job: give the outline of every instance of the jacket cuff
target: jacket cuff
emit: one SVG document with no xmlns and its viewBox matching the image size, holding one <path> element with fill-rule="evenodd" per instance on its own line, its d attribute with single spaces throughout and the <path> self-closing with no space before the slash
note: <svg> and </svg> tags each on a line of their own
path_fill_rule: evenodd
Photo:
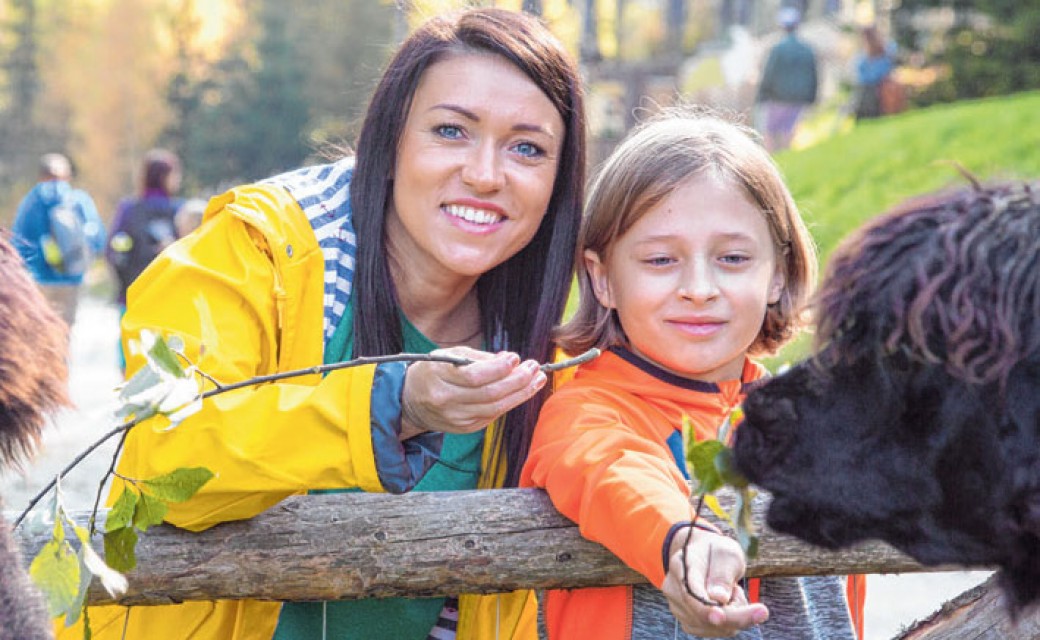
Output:
<svg viewBox="0 0 1040 640">
<path fill-rule="evenodd" d="M 670 549 L 674 539 L 677 534 L 682 531 L 689 528 L 695 528 L 717 534 L 721 532 L 718 529 L 706 522 L 699 520 L 695 523 L 688 521 L 682 521 L 672 525 L 666 535 L 662 547 L 662 561 L 665 574 L 667 575 L 670 562 Z"/>
<path fill-rule="evenodd" d="M 372 442 L 377 474 L 384 489 L 390 493 L 403 493 L 413 489 L 426 473 L 438 460 L 443 442 L 443 432 L 426 432 L 401 442 L 401 400 L 407 363 L 401 362 L 392 362 L 376 365 L 371 393 L 370 414 Z"/>
</svg>

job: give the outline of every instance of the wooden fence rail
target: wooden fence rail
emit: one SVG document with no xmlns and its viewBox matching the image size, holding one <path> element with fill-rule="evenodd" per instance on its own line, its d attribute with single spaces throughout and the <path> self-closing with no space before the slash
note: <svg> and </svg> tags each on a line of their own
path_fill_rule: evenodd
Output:
<svg viewBox="0 0 1040 640">
<path fill-rule="evenodd" d="M 356 493 L 295 496 L 251 520 L 222 524 L 197 534 L 166 526 L 150 528 L 137 545 L 138 567 L 128 574 L 130 590 L 117 601 L 124 604 L 158 604 L 190 600 L 253 598 L 292 601 L 501 592 L 520 588 L 580 587 L 638 583 L 644 580 L 599 545 L 582 539 L 575 524 L 559 514 L 540 489 L 512 489 L 491 491 L 419 492 L 403 495 Z M 829 552 L 762 530 L 759 556 L 749 564 L 749 576 L 770 576 L 922 571 L 927 569 L 885 544 L 871 543 L 838 552 Z M 47 539 L 50 531 L 31 532 L 19 530 L 25 556 L 32 557 Z M 112 602 L 111 597 L 95 583 L 87 600 L 96 604 Z M 756 498 L 755 521 L 762 523 L 767 499 Z M 73 518 L 85 525 L 88 513 L 76 513 Z"/>
</svg>

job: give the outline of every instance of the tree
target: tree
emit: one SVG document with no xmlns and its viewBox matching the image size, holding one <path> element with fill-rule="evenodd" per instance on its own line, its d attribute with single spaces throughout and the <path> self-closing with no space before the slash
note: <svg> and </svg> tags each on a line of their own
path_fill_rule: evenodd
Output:
<svg viewBox="0 0 1040 640">
<path fill-rule="evenodd" d="M 7 79 L 0 116 L 0 158 L 4 159 L 0 167 L 0 185 L 9 189 L 18 181 L 31 181 L 32 169 L 39 154 L 37 125 L 33 116 L 40 92 L 39 71 L 37 57 L 38 48 L 37 33 L 37 9 L 35 0 L 12 0 L 12 18 L 4 26 L 14 44 L 0 65 Z"/>
<path fill-rule="evenodd" d="M 904 0 L 900 8 L 894 13 L 895 35 L 905 49 L 924 49 L 926 64 L 946 69 L 946 74 L 915 97 L 915 103 L 922 104 L 1001 95 L 1040 88 L 1040 0 L 1017 1 L 1011 0 L 982 0 L 971 2 L 964 0 Z M 954 10 L 952 24 L 930 30 L 916 28 L 914 18 L 923 12 L 938 7 Z"/>
<path fill-rule="evenodd" d="M 307 155 L 307 129 L 310 119 L 307 102 L 303 93 L 305 68 L 298 52 L 290 38 L 288 26 L 289 15 L 296 10 L 294 5 L 277 0 L 263 0 L 260 4 L 260 22 L 262 30 L 257 48 L 258 66 L 250 81 L 243 89 L 248 107 L 239 110 L 240 121 L 238 148 L 241 154 L 242 176 L 248 179 L 257 179 L 300 165 Z"/>
</svg>

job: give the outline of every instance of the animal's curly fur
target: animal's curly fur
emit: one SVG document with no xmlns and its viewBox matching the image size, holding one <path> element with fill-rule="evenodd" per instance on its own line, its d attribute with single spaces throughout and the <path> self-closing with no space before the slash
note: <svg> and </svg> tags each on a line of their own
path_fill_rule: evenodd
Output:
<svg viewBox="0 0 1040 640">
<path fill-rule="evenodd" d="M 867 538 L 881 538 L 926 564 L 996 565 L 1014 610 L 1040 600 L 1040 251 L 1040 194 L 1028 184 L 996 186 L 914 200 L 869 223 L 845 242 L 834 255 L 813 307 L 819 323 L 814 357 L 751 392 L 745 404 L 746 418 L 734 442 L 738 464 L 751 480 L 774 494 L 768 520 L 772 527 L 824 546 L 839 547 Z"/>
<path fill-rule="evenodd" d="M 67 328 L 50 306 L 22 265 L 20 257 L 4 236 L 0 234 L 0 469 L 17 466 L 26 460 L 38 442 L 47 414 L 67 404 Z M 52 637 L 51 628 L 44 605 L 24 572 L 22 558 L 11 536 L 8 524 L 0 520 L 0 639 L 31 639 Z"/>
</svg>

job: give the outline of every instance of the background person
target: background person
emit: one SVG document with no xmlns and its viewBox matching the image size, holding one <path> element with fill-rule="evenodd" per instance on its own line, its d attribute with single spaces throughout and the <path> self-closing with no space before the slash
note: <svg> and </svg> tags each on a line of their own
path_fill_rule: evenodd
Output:
<svg viewBox="0 0 1040 640">
<path fill-rule="evenodd" d="M 161 254 L 129 289 L 124 340 L 145 328 L 184 338 L 188 358 L 218 380 L 233 381 L 367 355 L 438 351 L 475 360 L 466 366 L 427 362 L 357 367 L 230 392 L 214 398 L 175 429 L 160 433 L 148 423 L 130 432 L 117 470 L 124 477 L 147 479 L 182 467 L 205 466 L 217 474 L 192 500 L 171 505 L 166 521 L 193 530 L 255 515 L 290 495 L 316 491 L 358 490 L 400 492 L 516 485 L 538 410 L 547 391 L 538 363 L 552 358 L 551 330 L 560 321 L 571 282 L 575 241 L 580 220 L 585 166 L 585 119 L 579 70 L 560 43 L 532 16 L 496 9 L 476 9 L 424 23 L 400 46 L 376 87 L 357 142 L 357 156 L 230 190 L 212 201 L 206 224 Z M 537 618 L 533 592 L 441 598 L 298 603 L 247 601 L 195 602 L 163 607 L 101 607 L 90 610 L 95 638 L 146 638 L 406 638 L 451 637 L 457 621 L 457 638 L 534 638 Z M 131 374 L 143 364 L 136 357 L 128 363 Z M 75 625 L 61 637 L 83 634 Z"/>
<path fill-rule="evenodd" d="M 117 282 L 116 301 L 121 316 L 125 313 L 127 288 L 158 255 L 178 237 L 173 219 L 183 200 L 174 196 L 180 188 L 181 180 L 180 162 L 174 152 L 159 148 L 147 152 L 142 160 L 139 193 L 135 196 L 123 199 L 118 205 L 110 227 L 105 255 L 115 274 Z M 121 345 L 118 350 L 119 369 L 125 370 L 125 357 Z"/>
<path fill-rule="evenodd" d="M 863 49 L 854 60 L 856 83 L 856 99 L 854 113 L 856 120 L 876 118 L 883 115 L 881 91 L 881 87 L 890 77 L 895 67 L 895 44 L 884 40 L 876 25 L 868 25 L 861 30 Z"/>
<path fill-rule="evenodd" d="M 818 91 L 818 72 L 816 55 L 812 48 L 797 36 L 797 29 L 801 20 L 801 14 L 797 8 L 785 7 L 779 11 L 778 22 L 786 33 L 785 37 L 770 50 L 762 75 L 756 97 L 756 103 L 761 105 L 766 148 L 773 153 L 789 147 L 799 121 L 807 108 L 816 102 Z"/>
<path fill-rule="evenodd" d="M 109 240 L 106 255 L 116 274 L 118 282 L 116 301 L 121 307 L 125 307 L 127 288 L 153 259 L 177 238 L 173 217 L 183 201 L 175 196 L 181 185 L 180 161 L 175 154 L 165 149 L 152 149 L 146 153 L 142 161 L 140 177 L 140 189 L 137 195 L 122 200 L 117 207 L 109 233 Z"/>
<path fill-rule="evenodd" d="M 74 189 L 70 186 L 71 164 L 67 157 L 59 153 L 48 153 L 41 157 L 39 167 L 39 181 L 20 202 L 12 227 L 12 241 L 36 282 L 40 285 L 45 296 L 70 329 L 75 321 L 79 292 L 88 266 L 104 247 L 105 230 L 92 198 L 83 189 Z M 51 221 L 67 215 L 63 232 L 55 228 Z M 76 253 L 75 265 L 70 257 L 71 251 Z M 59 233 L 65 238 L 56 238 Z"/>
</svg>

